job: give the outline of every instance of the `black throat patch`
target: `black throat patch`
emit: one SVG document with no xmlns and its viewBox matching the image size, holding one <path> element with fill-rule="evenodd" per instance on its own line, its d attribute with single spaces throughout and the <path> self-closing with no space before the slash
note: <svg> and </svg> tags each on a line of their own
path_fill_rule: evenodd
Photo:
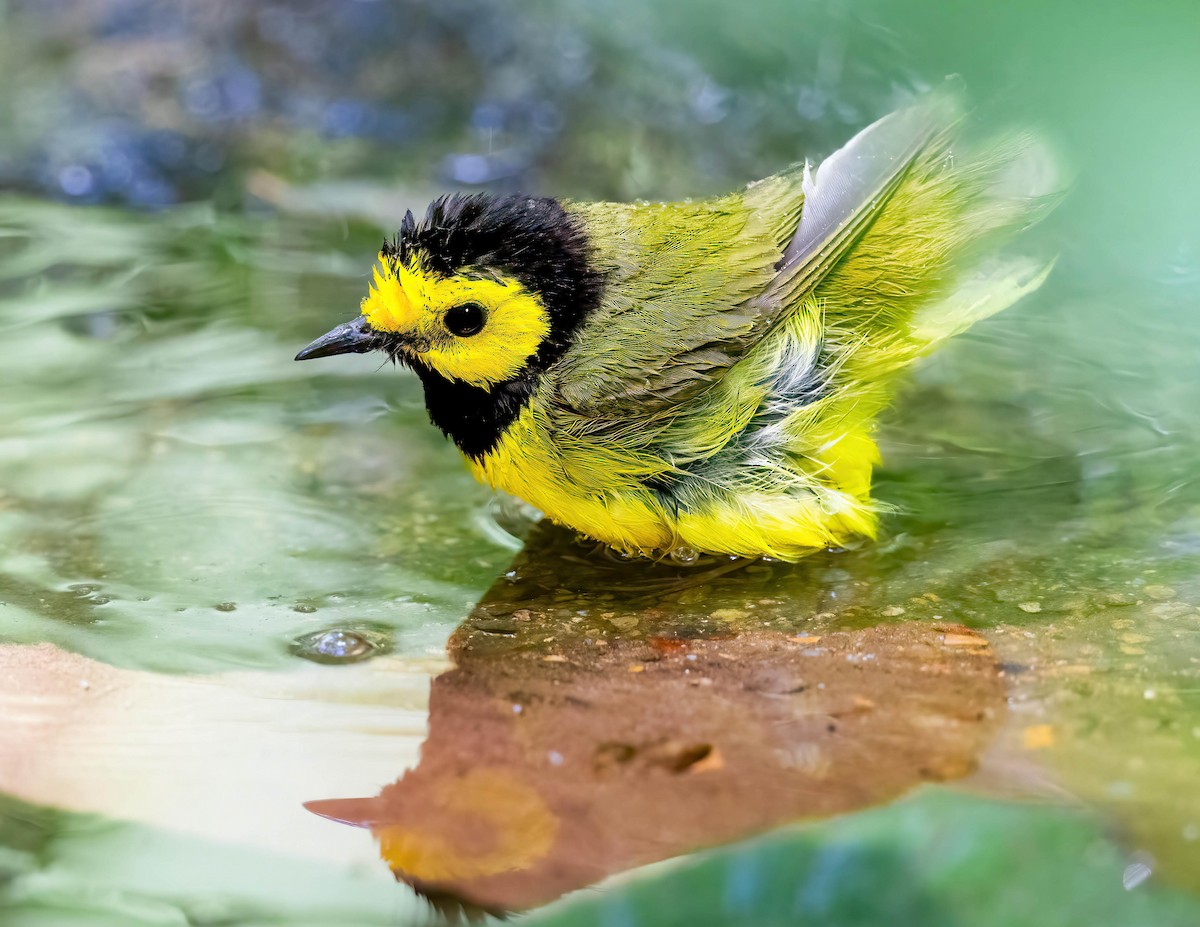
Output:
<svg viewBox="0 0 1200 927">
<path fill-rule="evenodd" d="M 580 325 L 599 304 L 603 288 L 603 277 L 593 266 L 587 233 L 556 199 L 511 195 L 472 194 L 443 197 L 433 202 L 419 225 L 408 212 L 395 241 L 383 244 L 384 257 L 406 263 L 417 254 L 431 270 L 449 276 L 466 267 L 493 269 L 512 277 L 540 298 L 549 316 L 550 332 L 519 375 L 487 389 L 447 379 L 418 360 L 406 359 L 422 380 L 430 419 L 470 458 L 477 459 L 490 452 L 527 403 L 543 373 L 564 355 Z"/>
</svg>

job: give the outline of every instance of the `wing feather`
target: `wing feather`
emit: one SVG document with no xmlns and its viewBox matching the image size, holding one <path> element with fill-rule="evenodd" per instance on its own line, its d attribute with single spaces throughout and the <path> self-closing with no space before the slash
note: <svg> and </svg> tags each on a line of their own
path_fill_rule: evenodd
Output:
<svg viewBox="0 0 1200 927">
<path fill-rule="evenodd" d="M 892 113 L 863 130 L 812 172 L 807 165 L 768 178 L 737 194 L 698 203 L 640 205 L 572 204 L 593 235 L 597 258 L 608 274 L 606 297 L 599 311 L 580 331 L 574 347 L 553 371 L 556 406 L 563 414 L 591 422 L 598 429 L 656 415 L 707 388 L 750 350 L 789 309 L 799 305 L 820 283 L 885 207 L 911 165 L 952 122 L 959 107 L 952 93 L 940 92 L 909 108 Z"/>
</svg>

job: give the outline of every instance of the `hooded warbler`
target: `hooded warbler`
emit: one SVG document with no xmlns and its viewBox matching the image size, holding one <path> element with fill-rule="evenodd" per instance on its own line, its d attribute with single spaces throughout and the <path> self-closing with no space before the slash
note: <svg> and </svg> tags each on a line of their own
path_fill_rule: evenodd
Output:
<svg viewBox="0 0 1200 927">
<path fill-rule="evenodd" d="M 702 553 L 794 560 L 812 551 L 875 536 L 881 506 L 870 498 L 872 468 L 880 459 L 872 431 L 898 372 L 948 338 L 1039 287 L 1051 267 L 1048 261 L 1003 253 L 1001 240 L 1037 219 L 1056 198 L 1054 167 L 1034 139 L 1014 133 L 974 147 L 963 142 L 958 94 L 937 92 L 870 125 L 814 169 L 801 163 L 724 197 L 681 203 L 589 203 L 526 195 L 463 194 L 438 198 L 419 222 L 407 212 L 394 240 L 384 242 L 360 316 L 309 344 L 296 359 L 381 350 L 421 378 L 430 420 L 458 446 L 478 480 L 524 499 L 553 519 L 628 555 L 692 557 Z"/>
</svg>

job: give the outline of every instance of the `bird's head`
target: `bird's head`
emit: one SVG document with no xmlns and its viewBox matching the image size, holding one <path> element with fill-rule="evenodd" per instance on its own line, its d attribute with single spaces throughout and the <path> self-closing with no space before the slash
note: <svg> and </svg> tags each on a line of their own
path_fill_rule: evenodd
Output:
<svg viewBox="0 0 1200 927">
<path fill-rule="evenodd" d="M 598 300 L 601 281 L 590 262 L 587 236 L 577 220 L 554 198 L 477 195 L 445 197 L 434 202 L 420 224 L 408 212 L 396 238 L 383 244 L 359 317 L 330 331 L 300 352 L 297 359 L 380 350 L 417 370 L 428 383 L 429 376 L 487 391 L 517 380 L 534 377 L 561 356 L 578 325 Z"/>
</svg>

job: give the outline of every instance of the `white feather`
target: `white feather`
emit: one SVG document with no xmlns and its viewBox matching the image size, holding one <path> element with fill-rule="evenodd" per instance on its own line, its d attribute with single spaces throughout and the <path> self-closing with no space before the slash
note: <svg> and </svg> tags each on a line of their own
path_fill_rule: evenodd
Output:
<svg viewBox="0 0 1200 927">
<path fill-rule="evenodd" d="M 944 90 L 932 94 L 917 104 L 884 117 L 862 130 L 845 145 L 822 162 L 814 174 L 806 163 L 802 184 L 804 201 L 799 227 L 784 255 L 783 271 L 807 263 L 854 227 L 857 221 L 876 212 L 906 169 L 934 135 L 952 122 L 958 108 L 954 93 Z"/>
</svg>

